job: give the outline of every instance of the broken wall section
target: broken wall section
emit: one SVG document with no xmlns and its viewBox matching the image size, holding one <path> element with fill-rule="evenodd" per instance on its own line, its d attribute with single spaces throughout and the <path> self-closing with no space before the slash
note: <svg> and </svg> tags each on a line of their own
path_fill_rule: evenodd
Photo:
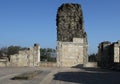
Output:
<svg viewBox="0 0 120 84">
<path fill-rule="evenodd" d="M 97 58 L 98 64 L 100 67 L 109 68 L 116 66 L 118 67 L 118 64 L 120 68 L 120 41 L 114 42 L 112 43 L 107 41 L 105 42 L 101 42 L 98 47 L 98 54 Z"/>
<path fill-rule="evenodd" d="M 40 58 L 40 46 L 38 44 L 34 44 L 34 46 L 29 48 L 28 50 L 23 50 L 18 52 L 20 53 L 12 55 L 10 57 L 10 65 L 8 66 L 39 66 Z"/>
</svg>

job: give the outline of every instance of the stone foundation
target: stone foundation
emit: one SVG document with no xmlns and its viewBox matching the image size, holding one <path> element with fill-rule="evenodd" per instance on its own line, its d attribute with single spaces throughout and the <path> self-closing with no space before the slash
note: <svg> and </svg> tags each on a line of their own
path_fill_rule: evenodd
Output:
<svg viewBox="0 0 120 84">
<path fill-rule="evenodd" d="M 88 63 L 84 64 L 84 67 L 93 68 L 97 68 L 98 67 L 97 62 L 86 62 Z"/>
<path fill-rule="evenodd" d="M 71 67 L 76 66 L 81 64 L 85 64 L 88 60 L 87 56 L 86 52 L 87 54 L 87 49 L 88 45 L 86 44 L 84 44 L 84 39 L 80 38 L 74 38 L 73 42 L 58 42 L 57 47 L 57 61 L 58 67 Z"/>
<path fill-rule="evenodd" d="M 57 67 L 57 63 L 55 62 L 40 62 L 39 65 L 41 67 Z"/>
</svg>

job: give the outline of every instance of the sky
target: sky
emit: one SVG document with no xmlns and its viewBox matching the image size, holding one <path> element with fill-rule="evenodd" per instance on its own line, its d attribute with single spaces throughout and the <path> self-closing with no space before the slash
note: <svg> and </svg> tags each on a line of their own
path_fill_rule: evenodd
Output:
<svg viewBox="0 0 120 84">
<path fill-rule="evenodd" d="M 56 17 L 58 6 L 59 8 L 62 3 L 76 3 L 81 4 L 83 12 L 84 22 L 85 31 L 87 32 L 89 48 L 89 53 L 96 53 L 98 48 L 99 43 L 104 41 L 108 41 L 113 42 L 120 40 L 120 0 L 0 0 L 0 47 L 6 47 L 12 45 L 16 45 L 24 47 L 28 47 L 33 46 L 34 43 L 39 43 L 42 48 L 56 48 L 57 42 L 57 34 L 56 27 L 57 29 L 56 22 Z"/>
</svg>

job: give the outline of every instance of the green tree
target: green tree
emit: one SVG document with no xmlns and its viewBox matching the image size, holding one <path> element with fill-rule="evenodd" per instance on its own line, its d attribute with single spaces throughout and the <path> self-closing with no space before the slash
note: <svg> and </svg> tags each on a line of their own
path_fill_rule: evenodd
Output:
<svg viewBox="0 0 120 84">
<path fill-rule="evenodd" d="M 8 49 L 8 53 L 7 51 L 8 56 L 13 55 L 18 53 L 21 48 L 20 46 L 9 46 Z"/>
<path fill-rule="evenodd" d="M 55 54 L 55 49 L 49 48 L 41 48 L 40 51 L 41 56 L 40 54 L 41 58 L 41 61 L 45 61 L 52 62 L 56 61 L 56 59 L 51 57 L 51 55 L 54 51 Z"/>
<path fill-rule="evenodd" d="M 7 47 L 2 47 L 0 50 L 0 59 L 3 55 L 4 54 L 8 55 L 7 54 L 7 50 L 8 52 Z"/>
<path fill-rule="evenodd" d="M 21 50 L 25 50 L 29 48 L 17 46 L 10 46 L 8 47 L 2 47 L 0 50 L 0 58 L 2 58 L 4 54 L 5 55 L 8 57 L 9 61 L 10 59 L 10 55 L 13 55 L 18 53 L 20 49 Z"/>
<path fill-rule="evenodd" d="M 98 54 L 92 53 L 94 54 L 90 54 L 89 57 L 89 62 L 97 62 L 97 57 L 96 59 L 97 55 Z"/>
</svg>

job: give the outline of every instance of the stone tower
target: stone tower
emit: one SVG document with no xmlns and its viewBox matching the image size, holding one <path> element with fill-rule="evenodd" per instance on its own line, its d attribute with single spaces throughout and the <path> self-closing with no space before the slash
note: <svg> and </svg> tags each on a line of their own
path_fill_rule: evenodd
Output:
<svg viewBox="0 0 120 84">
<path fill-rule="evenodd" d="M 57 15 L 57 20 L 56 18 L 57 24 L 56 22 L 57 28 L 57 62 L 59 67 L 70 67 L 80 65 L 86 63 L 88 59 L 87 58 L 87 50 L 88 46 L 87 39 L 87 35 L 85 31 L 84 30 L 84 25 L 83 18 L 82 9 L 80 4 L 75 4 L 71 3 L 71 4 L 66 3 L 68 4 L 63 4 L 58 8 Z"/>
</svg>

